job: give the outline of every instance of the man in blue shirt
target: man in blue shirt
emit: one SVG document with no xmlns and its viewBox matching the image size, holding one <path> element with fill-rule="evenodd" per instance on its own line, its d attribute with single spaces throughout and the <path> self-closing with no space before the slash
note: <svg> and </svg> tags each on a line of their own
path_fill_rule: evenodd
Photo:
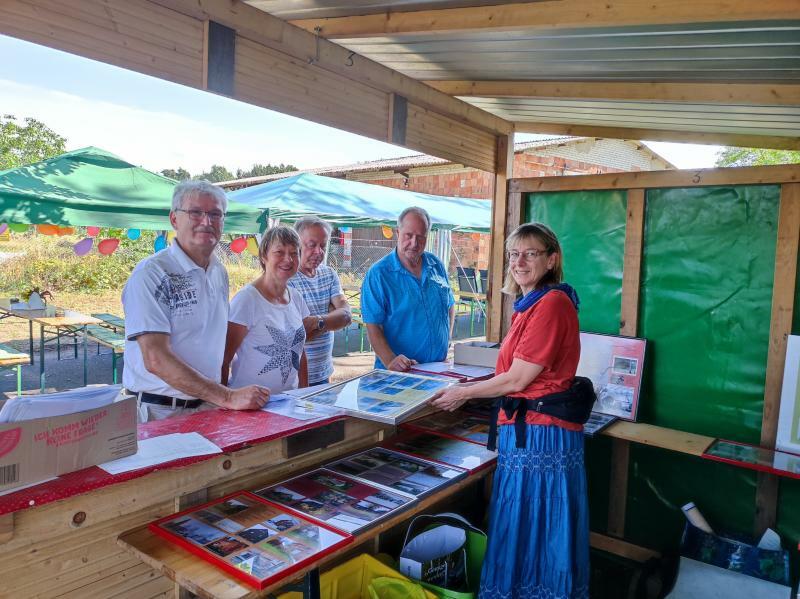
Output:
<svg viewBox="0 0 800 599">
<path fill-rule="evenodd" d="M 361 309 L 370 342 L 376 354 L 375 367 L 398 371 L 407 371 L 416 363 L 445 360 L 454 319 L 454 300 L 445 267 L 435 255 L 424 251 L 431 225 L 428 213 L 420 207 L 410 207 L 399 215 L 397 230 L 398 244 L 394 251 L 373 265 L 368 271 L 362 286 Z"/>
</svg>

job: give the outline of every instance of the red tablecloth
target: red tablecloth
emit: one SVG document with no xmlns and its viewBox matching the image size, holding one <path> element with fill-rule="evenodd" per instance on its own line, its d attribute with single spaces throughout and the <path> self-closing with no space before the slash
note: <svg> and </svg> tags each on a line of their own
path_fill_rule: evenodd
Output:
<svg viewBox="0 0 800 599">
<path fill-rule="evenodd" d="M 226 452 L 231 452 L 239 449 L 290 435 L 345 418 L 337 416 L 315 421 L 303 421 L 263 411 L 237 411 L 213 410 L 139 425 L 138 436 L 140 440 L 172 433 L 198 432 Z M 10 513 L 64 499 L 106 486 L 123 482 L 143 476 L 153 471 L 180 467 L 214 458 L 216 454 L 175 460 L 147 468 L 115 475 L 110 474 L 96 466 L 60 476 L 56 479 L 0 496 L 0 515 Z"/>
</svg>

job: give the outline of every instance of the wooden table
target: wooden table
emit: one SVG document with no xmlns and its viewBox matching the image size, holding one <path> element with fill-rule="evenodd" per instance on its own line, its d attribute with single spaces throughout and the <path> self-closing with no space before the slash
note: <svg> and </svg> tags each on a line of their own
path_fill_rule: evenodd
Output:
<svg viewBox="0 0 800 599">
<path fill-rule="evenodd" d="M 337 554 L 328 555 L 314 562 L 287 578 L 259 591 L 252 588 L 202 559 L 150 532 L 147 526 L 140 526 L 119 536 L 118 544 L 162 574 L 175 581 L 180 587 L 205 599 L 251 599 L 269 596 L 293 581 L 315 571 L 337 558 Z M 355 541 L 343 550 L 347 551 L 375 539 L 379 534 L 403 523 L 417 514 L 428 510 L 434 505 L 449 498 L 466 487 L 476 484 L 493 471 L 493 467 L 483 469 L 440 491 L 424 498 L 403 512 L 372 527 L 355 537 Z"/>
<path fill-rule="evenodd" d="M 190 506 L 245 488 L 255 488 L 286 478 L 321 461 L 331 461 L 341 455 L 376 445 L 386 427 L 375 422 L 339 417 L 309 423 L 265 412 L 240 412 L 215 410 L 139 425 L 139 439 L 177 432 L 197 431 L 223 449 L 223 453 L 184 459 L 149 469 L 112 476 L 94 467 L 0 497 L 0 597 L 55 597 L 75 599 L 149 599 L 177 597 L 175 584 L 117 544 L 120 534 Z"/>
<path fill-rule="evenodd" d="M 22 364 L 26 364 L 31 360 L 29 355 L 18 351 L 14 348 L 7 345 L 0 344 L 0 367 L 16 367 L 17 375 L 17 394 L 21 395 L 22 388 L 21 381 L 21 368 Z"/>
<path fill-rule="evenodd" d="M 30 310 L 12 308 L 10 298 L 0 298 L 0 319 L 15 317 L 29 321 L 29 339 L 30 363 L 33 364 L 33 323 L 39 324 L 40 336 L 40 391 L 45 391 L 45 342 L 56 340 L 60 347 L 60 339 L 65 336 L 75 336 L 77 340 L 77 332 L 83 332 L 83 373 L 84 385 L 88 384 L 87 349 L 87 341 L 85 333 L 86 326 L 92 324 L 101 324 L 101 320 L 78 312 L 53 306 L 46 306 L 42 309 Z M 75 346 L 75 356 L 77 359 L 77 342 Z M 47 338 L 48 333 L 53 336 Z"/>
</svg>

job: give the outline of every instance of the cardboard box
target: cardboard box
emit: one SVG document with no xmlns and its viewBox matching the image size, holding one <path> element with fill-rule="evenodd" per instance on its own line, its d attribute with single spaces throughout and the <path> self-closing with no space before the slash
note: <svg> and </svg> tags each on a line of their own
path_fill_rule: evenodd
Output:
<svg viewBox="0 0 800 599">
<path fill-rule="evenodd" d="M 129 397 L 100 408 L 63 416 L 36 419 L 13 423 L 0 424 L 0 492 L 37 483 L 60 475 L 137 453 L 137 402 L 134 396 Z"/>
<path fill-rule="evenodd" d="M 454 345 L 454 363 L 495 368 L 500 346 L 498 343 L 477 341 L 458 343 Z"/>
</svg>

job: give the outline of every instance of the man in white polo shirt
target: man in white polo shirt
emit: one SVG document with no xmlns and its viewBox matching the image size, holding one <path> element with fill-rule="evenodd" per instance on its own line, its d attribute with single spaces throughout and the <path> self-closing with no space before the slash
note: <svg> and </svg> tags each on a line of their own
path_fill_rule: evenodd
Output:
<svg viewBox="0 0 800 599">
<path fill-rule="evenodd" d="M 142 260 L 134 269 L 122 293 L 126 327 L 125 363 L 123 382 L 126 388 L 140 397 L 139 418 L 143 422 L 187 413 L 210 407 L 205 402 L 229 409 L 259 409 L 269 400 L 269 391 L 263 387 L 251 386 L 233 390 L 220 384 L 229 308 L 229 288 L 227 271 L 212 254 L 222 234 L 227 199 L 222 189 L 206 181 L 186 181 L 175 187 L 169 219 L 176 237 L 168 248 Z"/>
</svg>

